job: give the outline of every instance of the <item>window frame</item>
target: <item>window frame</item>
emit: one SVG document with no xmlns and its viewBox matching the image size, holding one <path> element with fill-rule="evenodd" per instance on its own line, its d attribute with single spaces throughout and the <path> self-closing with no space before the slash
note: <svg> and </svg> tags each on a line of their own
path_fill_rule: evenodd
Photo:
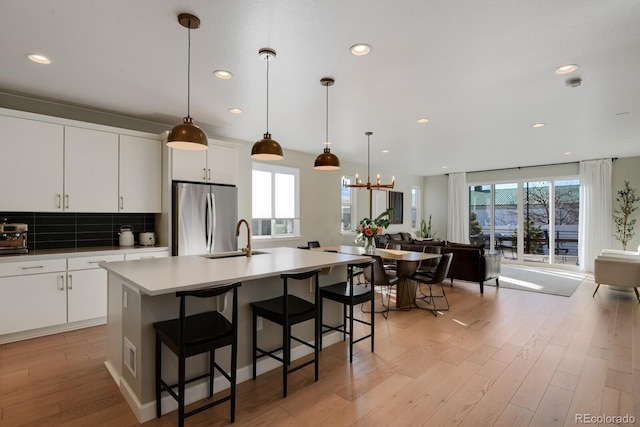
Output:
<svg viewBox="0 0 640 427">
<path fill-rule="evenodd" d="M 254 217 L 254 198 L 252 193 L 252 213 L 251 217 L 252 225 L 252 239 L 260 240 L 285 239 L 298 239 L 301 235 L 300 231 L 301 227 L 300 222 L 300 172 L 299 168 L 252 161 L 252 192 L 253 190 L 253 172 L 257 171 L 269 173 L 271 178 L 271 218 L 258 218 Z M 275 178 L 276 174 L 291 175 L 294 180 L 294 218 L 278 218 L 275 213 L 276 209 L 276 187 Z M 286 234 L 277 234 L 276 221 L 289 220 L 293 221 L 293 229 L 292 233 Z M 254 234 L 257 228 L 254 226 L 256 221 L 266 221 L 270 221 L 271 234 L 267 235 L 262 235 Z"/>
<path fill-rule="evenodd" d="M 357 189 L 353 188 L 345 187 L 345 184 L 351 184 L 356 182 L 355 176 L 346 175 L 342 177 L 340 184 L 340 224 L 339 224 L 341 236 L 349 236 L 356 235 L 356 226 L 358 225 L 357 218 Z M 344 206 L 349 206 L 351 214 L 351 230 L 344 230 L 342 224 L 343 217 L 342 216 Z M 346 205 L 343 204 L 343 192 L 349 191 L 349 203 Z M 354 224 L 354 218 L 356 221 Z"/>
</svg>

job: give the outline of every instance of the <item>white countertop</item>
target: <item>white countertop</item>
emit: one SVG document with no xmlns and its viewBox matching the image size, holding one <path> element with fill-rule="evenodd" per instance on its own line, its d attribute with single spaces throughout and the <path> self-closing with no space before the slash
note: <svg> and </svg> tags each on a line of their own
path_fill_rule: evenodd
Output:
<svg viewBox="0 0 640 427">
<path fill-rule="evenodd" d="M 170 250 L 165 246 L 147 246 L 137 245 L 135 246 L 109 246 L 78 248 L 68 248 L 40 250 L 31 251 L 27 254 L 9 254 L 0 256 L 0 263 L 6 262 L 27 261 L 34 261 L 47 259 L 64 258 L 68 258 L 97 255 L 122 254 L 140 252 L 152 252 Z"/>
<path fill-rule="evenodd" d="M 180 290 L 197 289 L 203 287 L 276 276 L 289 271 L 329 267 L 337 265 L 366 261 L 369 257 L 335 253 L 310 251 L 296 248 L 281 247 L 261 250 L 259 255 L 212 259 L 201 256 L 182 256 L 119 262 L 108 262 L 98 264 L 103 268 L 119 277 L 138 289 L 141 293 L 153 296 L 176 292 Z"/>
</svg>

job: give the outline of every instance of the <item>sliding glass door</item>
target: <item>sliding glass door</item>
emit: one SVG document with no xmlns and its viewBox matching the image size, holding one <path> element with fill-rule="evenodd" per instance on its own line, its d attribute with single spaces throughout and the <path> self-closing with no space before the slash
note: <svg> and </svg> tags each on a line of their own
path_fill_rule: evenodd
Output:
<svg viewBox="0 0 640 427">
<path fill-rule="evenodd" d="M 516 182 L 471 185 L 469 189 L 470 205 L 470 243 L 482 245 L 487 249 L 494 249 L 500 251 L 506 259 L 530 263 L 577 264 L 578 250 L 579 180 L 573 179 L 543 180 L 545 179 Z"/>
</svg>

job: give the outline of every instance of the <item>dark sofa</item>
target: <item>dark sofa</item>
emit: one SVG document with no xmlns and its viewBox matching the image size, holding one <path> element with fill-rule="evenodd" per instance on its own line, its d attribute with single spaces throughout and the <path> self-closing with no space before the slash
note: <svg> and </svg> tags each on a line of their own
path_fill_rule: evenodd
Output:
<svg viewBox="0 0 640 427">
<path fill-rule="evenodd" d="M 385 247 L 387 243 L 400 245 L 401 249 L 406 250 L 435 253 L 453 253 L 452 261 L 447 278 L 469 281 L 480 283 L 480 293 L 484 293 L 484 281 L 495 279 L 498 287 L 502 256 L 499 251 L 486 251 L 483 246 L 440 241 L 423 241 L 412 239 L 409 233 L 395 233 L 380 236 L 378 247 Z"/>
</svg>

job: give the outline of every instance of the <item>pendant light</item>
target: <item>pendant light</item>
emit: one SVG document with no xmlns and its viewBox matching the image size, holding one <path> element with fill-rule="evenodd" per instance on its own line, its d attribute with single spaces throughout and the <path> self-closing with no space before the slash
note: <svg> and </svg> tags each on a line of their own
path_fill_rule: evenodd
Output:
<svg viewBox="0 0 640 427">
<path fill-rule="evenodd" d="M 330 144 L 328 136 L 328 121 L 329 123 L 328 114 L 329 107 L 328 98 L 329 86 L 333 85 L 335 81 L 333 78 L 326 77 L 321 79 L 320 83 L 327 88 L 326 91 L 326 135 L 324 151 L 315 159 L 314 169 L 321 170 L 336 170 L 340 169 L 340 163 L 338 157 L 330 152 L 329 144 Z"/>
<path fill-rule="evenodd" d="M 183 27 L 188 28 L 188 58 L 187 99 L 187 116 L 183 118 L 183 123 L 172 128 L 168 135 L 167 146 L 177 149 L 199 151 L 208 149 L 208 140 L 204 131 L 193 123 L 193 119 L 190 115 L 190 44 L 191 46 L 190 37 L 191 29 L 197 29 L 200 25 L 200 20 L 196 16 L 186 13 L 178 14 L 178 21 Z"/>
<path fill-rule="evenodd" d="M 267 82 L 266 86 L 267 90 L 267 97 L 266 122 L 267 128 L 263 138 L 255 143 L 252 148 L 251 156 L 253 159 L 269 161 L 281 160 L 283 157 L 283 152 L 279 143 L 271 138 L 271 135 L 268 130 L 269 106 L 269 61 L 275 58 L 276 54 L 275 50 L 268 48 L 263 48 L 259 50 L 259 54 L 267 63 L 267 69 L 266 78 Z"/>
</svg>

